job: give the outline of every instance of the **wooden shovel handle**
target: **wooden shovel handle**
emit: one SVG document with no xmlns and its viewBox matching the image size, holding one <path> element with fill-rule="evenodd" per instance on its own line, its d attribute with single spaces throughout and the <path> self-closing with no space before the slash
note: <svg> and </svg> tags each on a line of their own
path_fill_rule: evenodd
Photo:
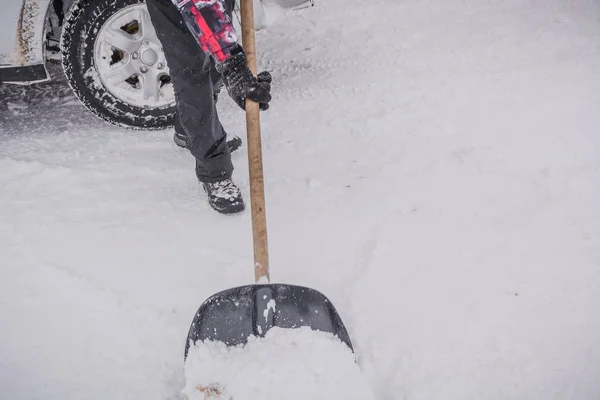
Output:
<svg viewBox="0 0 600 400">
<path fill-rule="evenodd" d="M 250 184 L 253 239 L 254 245 L 255 279 L 257 283 L 265 278 L 270 282 L 266 216 L 264 187 L 261 134 L 260 129 L 260 115 L 259 104 L 246 98 L 245 104 Z M 257 75 L 254 19 L 253 0 L 241 0 L 242 37 L 243 47 L 247 57 L 248 66 L 254 75 Z"/>
</svg>

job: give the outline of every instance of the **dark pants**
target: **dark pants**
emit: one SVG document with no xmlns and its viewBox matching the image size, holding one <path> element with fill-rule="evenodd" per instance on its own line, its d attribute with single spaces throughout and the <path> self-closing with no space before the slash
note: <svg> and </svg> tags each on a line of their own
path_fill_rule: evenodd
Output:
<svg viewBox="0 0 600 400">
<path fill-rule="evenodd" d="M 226 141 L 226 133 L 219 120 L 216 108 L 216 95 L 222 84 L 221 76 L 214 67 L 214 60 L 205 53 L 187 28 L 180 13 L 170 0 L 146 0 L 147 7 L 158 38 L 162 44 L 168 65 L 177 103 L 177 112 L 175 120 L 175 130 L 187 138 L 187 148 L 196 159 L 196 175 L 201 182 L 213 182 L 231 177 L 233 170 L 230 153 Z"/>
</svg>

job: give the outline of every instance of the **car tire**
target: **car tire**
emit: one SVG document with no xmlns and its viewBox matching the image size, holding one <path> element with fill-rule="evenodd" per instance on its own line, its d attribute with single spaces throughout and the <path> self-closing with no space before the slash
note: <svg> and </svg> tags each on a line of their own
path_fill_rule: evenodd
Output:
<svg viewBox="0 0 600 400">
<path fill-rule="evenodd" d="M 157 39 L 143 0 L 75 0 L 66 17 L 61 38 L 61 55 L 63 67 L 67 79 L 77 98 L 95 115 L 112 124 L 125 128 L 153 130 L 166 128 L 173 125 L 176 109 L 175 98 L 168 70 L 160 42 Z"/>
</svg>

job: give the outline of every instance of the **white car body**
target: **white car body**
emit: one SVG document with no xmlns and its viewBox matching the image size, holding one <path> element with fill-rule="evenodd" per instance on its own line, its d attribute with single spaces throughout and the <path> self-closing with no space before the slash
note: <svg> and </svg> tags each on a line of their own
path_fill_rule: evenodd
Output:
<svg viewBox="0 0 600 400">
<path fill-rule="evenodd" d="M 10 81 L 11 76 L 19 81 L 31 82 L 47 80 L 48 76 L 44 66 L 45 58 L 44 54 L 45 32 L 45 23 L 48 16 L 49 6 L 52 0 L 5 0 L 2 9 L 2 13 L 0 17 L 0 81 Z M 1 80 L 3 76 L 9 78 Z"/>
</svg>

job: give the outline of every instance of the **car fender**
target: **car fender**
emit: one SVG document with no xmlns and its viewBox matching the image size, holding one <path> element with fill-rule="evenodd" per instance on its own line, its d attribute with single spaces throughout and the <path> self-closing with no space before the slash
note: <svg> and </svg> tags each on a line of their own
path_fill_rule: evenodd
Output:
<svg viewBox="0 0 600 400">
<path fill-rule="evenodd" d="M 16 26 L 12 48 L 7 53 L 1 61 L 0 70 L 0 81 L 5 82 L 17 81 L 20 83 L 29 83 L 45 81 L 50 78 L 44 64 L 45 60 L 44 49 L 45 22 L 49 11 L 49 7 L 51 0 L 23 0 Z"/>
</svg>

